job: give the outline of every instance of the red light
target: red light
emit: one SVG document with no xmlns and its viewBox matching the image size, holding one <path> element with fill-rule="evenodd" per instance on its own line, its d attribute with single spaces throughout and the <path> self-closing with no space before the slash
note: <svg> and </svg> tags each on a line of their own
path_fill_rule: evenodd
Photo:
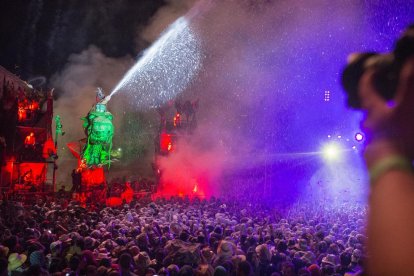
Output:
<svg viewBox="0 0 414 276">
<path fill-rule="evenodd" d="M 12 167 L 13 172 L 14 176 L 18 183 L 14 187 L 15 190 L 27 190 L 32 185 L 37 188 L 39 188 L 41 184 L 45 182 L 46 176 L 46 171 L 47 166 L 43 163 L 20 163 L 14 168 Z"/>
<path fill-rule="evenodd" d="M 173 119 L 174 125 L 174 127 L 176 127 L 180 125 L 181 121 L 180 115 L 178 112 Z"/>
<path fill-rule="evenodd" d="M 39 105 L 38 102 L 34 101 L 29 105 L 29 109 L 33 111 L 37 110 L 39 109 Z"/>
<path fill-rule="evenodd" d="M 105 178 L 104 171 L 102 167 L 98 167 L 94 168 L 85 168 L 81 170 L 82 176 L 82 183 L 87 187 L 91 187 L 98 186 L 105 182 Z"/>
<path fill-rule="evenodd" d="M 49 139 L 44 143 L 42 153 L 43 158 L 47 159 L 48 158 L 54 155 L 56 155 L 56 149 L 54 145 L 54 143 L 52 139 Z"/>
<path fill-rule="evenodd" d="M 27 116 L 26 114 L 26 110 L 20 107 L 18 109 L 18 119 L 19 121 L 23 121 L 26 120 Z"/>
<path fill-rule="evenodd" d="M 35 111 L 39 110 L 39 103 L 36 101 L 29 101 L 26 99 L 22 100 L 19 100 L 18 105 L 18 120 L 20 121 L 24 121 L 31 117 L 31 113 Z"/>
<path fill-rule="evenodd" d="M 24 143 L 25 145 L 30 146 L 34 146 L 36 142 L 36 139 L 33 132 L 30 133 L 30 134 L 26 136 Z"/>
<path fill-rule="evenodd" d="M 161 133 L 160 138 L 160 151 L 165 153 L 170 152 L 174 150 L 173 138 L 173 134 Z"/>
<path fill-rule="evenodd" d="M 85 159 L 81 159 L 80 162 L 79 166 L 78 167 L 79 171 L 80 170 L 87 168 L 86 160 Z"/>
</svg>

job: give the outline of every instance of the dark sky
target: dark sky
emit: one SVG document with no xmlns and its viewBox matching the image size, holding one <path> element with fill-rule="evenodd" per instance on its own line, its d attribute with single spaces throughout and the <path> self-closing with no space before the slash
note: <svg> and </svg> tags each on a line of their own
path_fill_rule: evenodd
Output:
<svg viewBox="0 0 414 276">
<path fill-rule="evenodd" d="M 73 53 L 79 53 L 90 45 L 94 45 L 101 49 L 104 54 L 109 57 L 120 57 L 128 54 L 134 56 L 149 43 L 138 38 L 139 29 L 144 28 L 157 10 L 165 4 L 165 0 L 87 0 L 9 0 L 2 3 L 0 11 L 0 65 L 17 74 L 24 80 L 36 76 L 42 76 L 49 77 L 63 68 L 69 55 Z"/>
</svg>

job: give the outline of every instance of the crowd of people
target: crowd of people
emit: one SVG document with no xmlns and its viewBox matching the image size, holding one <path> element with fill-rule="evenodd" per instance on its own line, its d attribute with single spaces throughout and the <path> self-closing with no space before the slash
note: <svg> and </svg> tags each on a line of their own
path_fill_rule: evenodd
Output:
<svg viewBox="0 0 414 276">
<path fill-rule="evenodd" d="M 360 273 L 364 265 L 365 247 L 365 207 L 347 204 L 335 207 L 298 205 L 287 208 L 268 207 L 259 203 L 250 203 L 212 198 L 208 200 L 191 199 L 177 197 L 169 199 L 143 199 L 115 208 L 106 207 L 96 210 L 85 208 L 73 201 L 66 206 L 65 202 L 39 199 L 36 204 L 28 207 L 4 199 L 1 204 L 0 239 L 0 275 L 226 275 L 344 275 L 348 273 Z"/>
</svg>

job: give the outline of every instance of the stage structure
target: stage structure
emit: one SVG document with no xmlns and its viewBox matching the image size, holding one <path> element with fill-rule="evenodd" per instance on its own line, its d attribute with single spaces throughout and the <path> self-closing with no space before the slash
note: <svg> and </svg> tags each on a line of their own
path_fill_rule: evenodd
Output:
<svg viewBox="0 0 414 276">
<path fill-rule="evenodd" d="M 96 103 L 88 113 L 86 117 L 82 118 L 86 138 L 81 140 L 77 143 L 69 143 L 68 146 L 72 153 L 78 160 L 78 167 L 72 171 L 72 178 L 73 186 L 72 191 L 75 195 L 75 198 L 79 199 L 82 203 L 86 204 L 91 201 L 105 203 L 107 188 L 104 167 L 110 168 L 111 158 L 112 140 L 114 132 L 114 127 L 112 121 L 114 116 L 107 110 L 105 96 L 99 87 L 97 91 Z"/>
<path fill-rule="evenodd" d="M 167 119 L 168 115 L 168 110 L 169 106 L 160 107 L 158 111 L 160 115 L 160 125 L 158 135 L 156 139 L 156 155 L 166 156 L 174 152 L 177 145 L 177 141 L 179 137 L 188 136 L 192 134 L 195 129 L 197 125 L 196 114 L 198 107 L 198 100 L 191 103 L 188 99 L 184 104 L 177 100 L 174 105 L 176 110 L 175 115 L 171 118 Z"/>
<path fill-rule="evenodd" d="M 163 183 L 162 176 L 163 172 L 159 164 L 160 158 L 167 157 L 179 149 L 177 144 L 179 140 L 185 143 L 185 141 L 191 137 L 197 126 L 196 110 L 198 110 L 199 100 L 198 100 L 192 102 L 188 100 L 183 103 L 177 99 L 174 104 L 175 112 L 173 115 L 170 111 L 172 105 L 168 104 L 157 109 L 160 116 L 160 125 L 158 133 L 155 139 L 155 155 L 153 165 L 154 173 L 156 177 L 158 190 L 163 189 L 165 185 L 170 185 L 167 183 Z"/>
<path fill-rule="evenodd" d="M 53 90 L 44 91 L 33 88 L 33 87 L 2 67 L 0 67 L 0 146 L 1 171 L 0 176 L 0 189 L 8 194 L 25 194 L 53 192 L 56 190 L 55 183 L 55 178 L 57 153 L 52 134 L 53 102 Z"/>
</svg>

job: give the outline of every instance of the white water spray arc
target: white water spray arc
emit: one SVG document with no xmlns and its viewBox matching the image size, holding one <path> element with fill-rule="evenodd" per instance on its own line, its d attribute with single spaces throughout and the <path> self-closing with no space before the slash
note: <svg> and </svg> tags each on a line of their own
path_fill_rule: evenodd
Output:
<svg viewBox="0 0 414 276">
<path fill-rule="evenodd" d="M 198 38 L 191 28 L 189 18 L 194 17 L 194 13 L 192 16 L 183 16 L 179 18 L 164 31 L 161 35 L 143 54 L 132 68 L 127 72 L 123 78 L 104 100 L 106 104 L 112 96 L 121 91 L 132 96 L 134 104 L 141 108 L 156 107 L 172 99 L 181 92 L 187 88 L 201 67 L 203 56 Z"/>
</svg>

